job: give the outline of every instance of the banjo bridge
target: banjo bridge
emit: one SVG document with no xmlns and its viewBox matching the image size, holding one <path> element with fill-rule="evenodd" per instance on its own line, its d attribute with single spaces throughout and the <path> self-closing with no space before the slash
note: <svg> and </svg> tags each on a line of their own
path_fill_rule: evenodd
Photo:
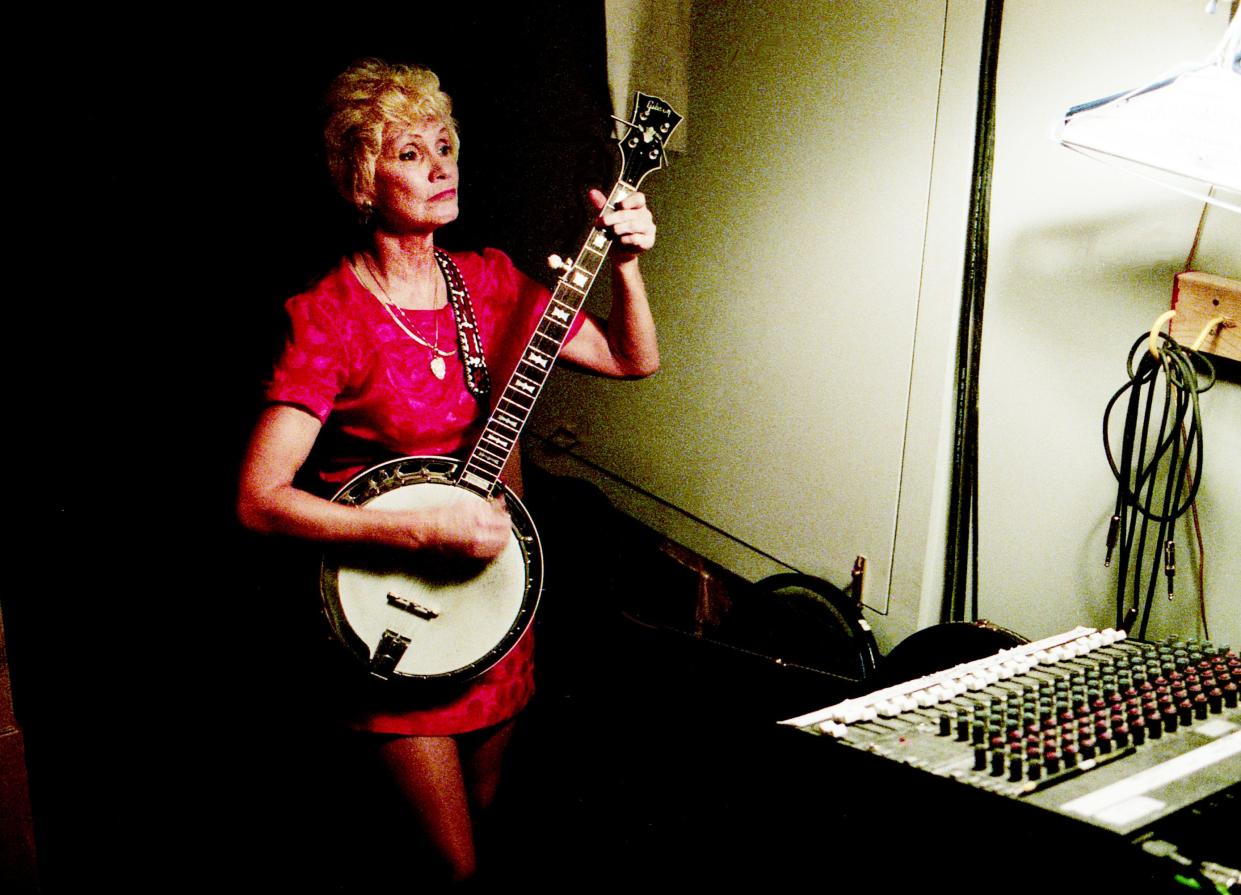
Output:
<svg viewBox="0 0 1241 895">
<path fill-rule="evenodd" d="M 411 599 L 402 597 L 394 592 L 388 592 L 386 601 L 389 605 L 421 618 L 429 620 L 436 618 L 440 615 L 440 610 L 433 606 L 421 604 Z"/>
</svg>

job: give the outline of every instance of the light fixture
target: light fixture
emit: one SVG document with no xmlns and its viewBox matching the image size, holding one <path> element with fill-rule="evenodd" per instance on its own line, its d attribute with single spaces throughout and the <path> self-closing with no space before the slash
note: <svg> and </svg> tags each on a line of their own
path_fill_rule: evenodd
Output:
<svg viewBox="0 0 1241 895">
<path fill-rule="evenodd" d="M 1234 17 L 1216 51 L 1205 62 L 1182 67 L 1148 85 L 1116 95 L 1078 105 L 1068 110 L 1052 136 L 1063 145 L 1171 188 L 1241 214 L 1241 14 Z"/>
</svg>

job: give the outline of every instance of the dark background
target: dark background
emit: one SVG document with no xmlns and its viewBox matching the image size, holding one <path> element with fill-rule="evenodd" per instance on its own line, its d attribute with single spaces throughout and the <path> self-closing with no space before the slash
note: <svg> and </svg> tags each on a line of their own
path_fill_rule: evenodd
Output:
<svg viewBox="0 0 1241 895">
<path fill-rule="evenodd" d="M 601 4 L 534 3 L 487 14 L 419 4 L 339 9 L 331 21 L 258 22 L 242 14 L 177 23 L 111 17 L 57 23 L 55 40 L 37 43 L 26 75 L 12 86 L 33 109 L 20 162 L 11 170 L 28 239 L 18 266 L 26 282 L 11 325 L 16 348 L 34 359 L 14 369 L 13 460 L 20 563 L 3 601 L 17 708 L 25 734 L 44 882 L 55 891 L 111 880 L 160 884 L 173 867 L 219 877 L 255 855 L 274 874 L 296 849 L 279 844 L 326 775 L 298 747 L 317 730 L 301 716 L 294 641 L 302 629 L 261 586 L 273 554 L 237 529 L 232 508 L 239 460 L 281 332 L 282 302 L 332 266 L 356 235 L 352 213 L 330 187 L 321 149 L 322 96 L 331 78 L 358 57 L 370 56 L 431 66 L 452 98 L 462 137 L 461 220 L 440 234 L 446 247 L 502 247 L 527 273 L 548 280 L 542 257 L 575 248 L 590 218 L 586 190 L 614 183 Z"/>
</svg>

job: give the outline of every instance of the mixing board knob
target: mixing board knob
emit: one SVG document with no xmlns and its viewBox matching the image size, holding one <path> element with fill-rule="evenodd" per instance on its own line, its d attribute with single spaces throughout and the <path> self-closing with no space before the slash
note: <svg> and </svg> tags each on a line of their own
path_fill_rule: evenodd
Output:
<svg viewBox="0 0 1241 895">
<path fill-rule="evenodd" d="M 1020 782 L 1023 778 L 1023 763 L 1020 756 L 1012 756 L 1009 761 L 1009 774 L 1008 778 L 1010 782 Z"/>
<path fill-rule="evenodd" d="M 1162 710 L 1162 716 L 1164 732 L 1170 734 L 1176 732 L 1179 726 L 1177 712 L 1175 706 L 1165 706 Z"/>
<path fill-rule="evenodd" d="M 1205 694 L 1199 693 L 1194 697 L 1193 704 L 1194 717 L 1198 720 L 1206 720 L 1209 710 L 1208 699 Z"/>
<path fill-rule="evenodd" d="M 997 777 L 1002 775 L 1004 771 L 1005 757 L 1003 751 L 993 751 L 991 755 L 991 775 Z"/>
<path fill-rule="evenodd" d="M 1049 749 L 1044 756 L 1044 764 L 1047 771 L 1050 774 L 1058 773 L 1060 769 L 1060 758 L 1058 752 L 1053 749 Z"/>
<path fill-rule="evenodd" d="M 952 731 L 952 722 L 950 716 L 945 713 L 940 713 L 938 721 L 939 726 L 938 733 L 941 736 L 950 736 Z"/>
<path fill-rule="evenodd" d="M 1157 712 L 1151 712 L 1146 719 L 1146 727 L 1150 740 L 1156 740 L 1160 739 L 1163 731 L 1163 727 L 1161 717 Z"/>
<path fill-rule="evenodd" d="M 974 761 L 973 770 L 980 771 L 987 769 L 988 755 L 988 751 L 986 747 L 982 746 L 976 746 L 974 750 Z"/>
</svg>

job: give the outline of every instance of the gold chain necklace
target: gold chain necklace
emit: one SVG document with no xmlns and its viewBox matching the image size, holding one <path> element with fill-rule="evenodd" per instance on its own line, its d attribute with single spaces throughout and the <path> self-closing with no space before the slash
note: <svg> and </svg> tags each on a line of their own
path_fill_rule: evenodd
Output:
<svg viewBox="0 0 1241 895">
<path fill-rule="evenodd" d="M 395 323 L 414 341 L 431 351 L 429 366 L 430 371 L 438 380 L 444 380 L 446 373 L 446 358 L 453 355 L 455 351 L 438 348 L 439 336 L 439 309 L 434 309 L 435 327 L 434 343 L 429 342 L 418 333 L 412 322 L 405 318 L 405 310 L 393 302 L 370 263 L 368 255 L 362 253 L 363 262 L 370 277 L 379 289 L 383 297 L 375 296 Z M 353 272 L 358 273 L 355 262 Z M 436 282 L 436 292 L 438 297 L 438 281 Z"/>
</svg>

